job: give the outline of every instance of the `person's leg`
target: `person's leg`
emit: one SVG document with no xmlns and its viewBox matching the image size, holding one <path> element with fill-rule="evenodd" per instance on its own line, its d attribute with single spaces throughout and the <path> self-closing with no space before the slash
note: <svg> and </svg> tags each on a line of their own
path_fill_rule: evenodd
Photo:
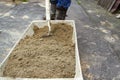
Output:
<svg viewBox="0 0 120 80">
<path fill-rule="evenodd" d="M 51 20 L 55 20 L 56 10 L 56 4 L 51 4 L 51 13 L 50 11 Z"/>
<path fill-rule="evenodd" d="M 56 19 L 59 20 L 65 20 L 66 15 L 67 11 L 67 9 L 65 10 L 61 10 L 57 9 L 56 12 Z"/>
<path fill-rule="evenodd" d="M 63 16 L 62 14 L 62 19 L 65 20 L 66 16 L 67 10 L 65 10 L 62 12 Z"/>
</svg>

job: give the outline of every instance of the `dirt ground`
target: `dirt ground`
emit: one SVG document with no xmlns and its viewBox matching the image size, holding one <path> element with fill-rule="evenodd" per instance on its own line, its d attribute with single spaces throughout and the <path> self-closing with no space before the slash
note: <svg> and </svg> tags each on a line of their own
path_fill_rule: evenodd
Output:
<svg viewBox="0 0 120 80">
<path fill-rule="evenodd" d="M 7 64 L 3 73 L 3 76 L 11 77 L 32 78 L 73 78 L 75 74 L 75 47 L 73 43 L 72 42 L 72 38 L 73 28 L 69 25 L 62 23 L 58 23 L 60 24 L 52 24 L 52 36 L 47 37 L 43 37 L 43 35 L 47 34 L 48 28 L 46 25 L 45 27 L 40 29 L 36 26 L 34 28 L 34 34 L 32 37 L 26 36 L 27 37 L 19 42 L 19 43 L 11 54 L 11 56 L 10 56 Z"/>
</svg>

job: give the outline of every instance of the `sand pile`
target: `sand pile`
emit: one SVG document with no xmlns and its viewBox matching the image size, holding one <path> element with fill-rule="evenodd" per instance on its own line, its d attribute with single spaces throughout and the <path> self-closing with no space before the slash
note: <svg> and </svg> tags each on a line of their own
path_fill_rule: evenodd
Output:
<svg viewBox="0 0 120 80">
<path fill-rule="evenodd" d="M 13 51 L 14 52 L 12 52 L 4 71 L 3 76 L 12 77 L 30 78 L 73 78 L 75 74 L 75 47 L 72 41 L 73 28 L 69 25 L 62 23 L 58 23 L 60 24 L 52 24 L 52 36 L 46 37 L 41 37 L 48 32 L 48 27 L 40 28 L 40 29 L 36 26 L 35 25 L 34 30 L 35 34 L 32 37 L 26 36 L 27 37 L 19 42 L 19 43 Z"/>
</svg>

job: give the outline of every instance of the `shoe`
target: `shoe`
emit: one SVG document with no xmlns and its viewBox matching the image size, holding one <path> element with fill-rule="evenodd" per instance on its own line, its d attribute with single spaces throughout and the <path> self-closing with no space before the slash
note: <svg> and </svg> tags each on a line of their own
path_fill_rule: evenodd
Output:
<svg viewBox="0 0 120 80">
<path fill-rule="evenodd" d="M 115 17 L 118 19 L 120 19 L 120 14 Z"/>
</svg>

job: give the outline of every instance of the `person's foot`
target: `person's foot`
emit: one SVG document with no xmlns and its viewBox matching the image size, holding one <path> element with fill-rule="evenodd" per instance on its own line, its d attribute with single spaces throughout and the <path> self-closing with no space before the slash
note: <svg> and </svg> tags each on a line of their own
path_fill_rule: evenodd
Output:
<svg viewBox="0 0 120 80">
<path fill-rule="evenodd" d="M 118 19 L 120 19 L 120 14 L 115 17 Z"/>
<path fill-rule="evenodd" d="M 43 20 L 46 20 L 46 17 L 44 15 Z"/>
</svg>

